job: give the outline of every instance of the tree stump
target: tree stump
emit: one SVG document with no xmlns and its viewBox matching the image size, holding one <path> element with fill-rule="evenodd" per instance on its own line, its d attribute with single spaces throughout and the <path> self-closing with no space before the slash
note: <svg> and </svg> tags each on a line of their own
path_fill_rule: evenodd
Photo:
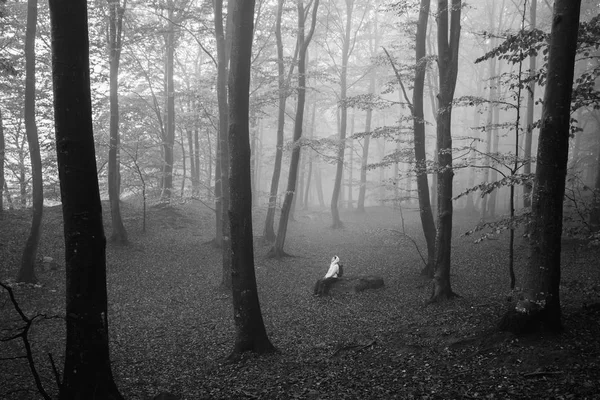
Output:
<svg viewBox="0 0 600 400">
<path fill-rule="evenodd" d="M 368 275 L 364 276 L 351 276 L 340 278 L 333 278 L 319 279 L 315 284 L 313 292 L 314 296 L 319 296 L 332 295 L 344 293 L 357 293 L 369 289 L 378 289 L 384 287 L 384 281 L 382 277 L 374 275 Z"/>
</svg>

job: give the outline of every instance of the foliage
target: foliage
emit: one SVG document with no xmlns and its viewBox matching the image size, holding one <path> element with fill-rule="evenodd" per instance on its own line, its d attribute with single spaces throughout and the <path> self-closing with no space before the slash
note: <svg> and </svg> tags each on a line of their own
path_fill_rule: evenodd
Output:
<svg viewBox="0 0 600 400">
<path fill-rule="evenodd" d="M 504 232 L 517 229 L 519 227 L 524 226 L 529 222 L 531 211 L 529 210 L 525 210 L 518 214 L 517 214 L 512 218 L 509 216 L 504 216 L 496 220 L 479 222 L 474 228 L 463 233 L 463 236 L 471 236 L 478 232 L 482 232 L 480 236 L 474 240 L 474 243 L 480 243 L 486 240 L 496 239 Z"/>
<path fill-rule="evenodd" d="M 454 197 L 453 200 L 455 200 L 463 196 L 465 196 L 471 193 L 479 191 L 481 192 L 481 198 L 489 194 L 495 190 L 503 187 L 520 185 L 533 184 L 535 174 L 514 174 L 505 176 L 499 180 L 494 182 L 485 182 L 481 183 L 462 192 Z"/>
<path fill-rule="evenodd" d="M 542 87 L 546 83 L 546 74 L 549 34 L 539 29 L 524 29 L 514 33 L 509 33 L 499 45 L 475 60 L 477 63 L 493 58 L 506 61 L 511 64 L 518 64 L 530 57 L 540 55 L 544 56 L 544 63 L 542 67 L 526 78 L 519 77 L 517 84 L 523 88 L 532 80 Z M 600 93 L 595 86 L 595 82 L 600 73 L 600 67 L 596 65 L 590 69 L 581 71 L 579 76 L 576 76 L 572 94 L 572 109 L 576 110 L 582 107 L 592 107 L 596 109 L 600 108 Z M 596 16 L 589 21 L 580 22 L 578 41 L 578 59 L 584 61 L 590 58 L 598 58 L 597 51 L 600 47 L 600 16 Z M 484 31 L 484 37 L 493 35 Z"/>
</svg>

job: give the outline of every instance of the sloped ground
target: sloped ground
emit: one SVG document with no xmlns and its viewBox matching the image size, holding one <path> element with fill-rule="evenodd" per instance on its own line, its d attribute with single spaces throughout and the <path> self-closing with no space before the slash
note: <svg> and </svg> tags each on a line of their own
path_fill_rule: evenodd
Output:
<svg viewBox="0 0 600 400">
<path fill-rule="evenodd" d="M 218 288 L 221 278 L 221 254 L 209 243 L 214 235 L 214 216 L 199 204 L 192 203 L 149 209 L 147 233 L 141 234 L 141 212 L 137 207 L 124 203 L 124 216 L 132 244 L 126 247 L 108 245 L 108 276 L 112 359 L 117 383 L 127 399 L 147 399 L 165 389 L 188 399 L 271 398 L 352 399 L 549 398 L 596 398 L 600 392 L 600 251 L 572 242 L 564 246 L 562 299 L 566 331 L 559 336 L 521 337 L 495 332 L 494 326 L 508 305 L 507 238 L 476 244 L 459 234 L 474 226 L 475 220 L 461 220 L 461 211 L 456 211 L 452 274 L 453 288 L 461 297 L 446 304 L 424 306 L 431 289 L 430 283 L 418 274 L 423 265 L 413 243 L 403 235 L 401 213 L 385 208 L 371 208 L 365 215 L 343 212 L 344 230 L 331 230 L 329 213 L 297 211 L 296 221 L 291 223 L 285 249 L 296 257 L 279 260 L 265 259 L 269 247 L 255 239 L 256 269 L 262 309 L 269 336 L 280 353 L 259 357 L 248 355 L 235 365 L 222 362 L 234 344 L 230 294 Z M 39 255 L 54 257 L 61 266 L 56 270 L 38 270 L 40 287 L 14 286 L 16 295 L 26 314 L 64 315 L 64 262 L 60 208 L 46 209 L 43 237 Z M 330 298 L 313 298 L 312 286 L 325 272 L 334 253 L 340 256 L 347 274 L 376 274 L 385 277 L 386 289 Z M 52 318 L 35 324 L 31 337 L 38 367 L 48 390 L 55 396 L 56 387 L 46 354 L 51 352 L 60 370 L 64 348 L 64 321 Z M 15 276 L 31 217 L 25 212 L 6 212 L 0 223 L 0 281 L 8 281 Z M 0 360 L 0 399 L 39 399 L 25 359 Z M 0 321 L 2 330 L 19 324 L 5 291 L 0 292 Z M 416 211 L 405 208 L 403 215 L 406 231 L 425 251 Z M 0 359 L 23 355 L 22 344 L 13 341 L 0 344 Z M 258 210 L 254 221 L 257 237 L 263 231 L 264 215 Z M 517 250 L 517 273 L 526 260 L 523 244 Z"/>
</svg>

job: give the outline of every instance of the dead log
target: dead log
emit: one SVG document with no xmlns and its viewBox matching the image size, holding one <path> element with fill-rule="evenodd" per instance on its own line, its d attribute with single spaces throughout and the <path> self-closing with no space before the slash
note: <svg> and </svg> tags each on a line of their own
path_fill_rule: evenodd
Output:
<svg viewBox="0 0 600 400">
<path fill-rule="evenodd" d="M 369 289 L 378 289 L 384 287 L 384 281 L 382 277 L 374 275 L 367 275 L 365 276 L 351 276 L 340 278 L 324 278 L 317 280 L 314 287 L 313 294 L 317 296 L 334 295 L 344 293 L 357 293 Z"/>
</svg>

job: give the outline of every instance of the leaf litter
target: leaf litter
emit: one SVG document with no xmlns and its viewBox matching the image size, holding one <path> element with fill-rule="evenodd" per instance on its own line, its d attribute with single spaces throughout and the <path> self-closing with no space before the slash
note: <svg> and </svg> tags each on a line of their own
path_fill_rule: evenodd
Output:
<svg viewBox="0 0 600 400">
<path fill-rule="evenodd" d="M 146 400 L 163 391 L 179 394 L 181 399 L 392 399 L 446 399 L 457 398 L 516 399 L 545 398 L 549 399 L 594 398 L 600 391 L 600 282 L 599 251 L 573 242 L 565 246 L 561 289 L 565 330 L 562 334 L 519 337 L 495 331 L 495 325 L 512 300 L 506 263 L 508 241 L 502 239 L 475 244 L 459 234 L 472 228 L 478 222 L 456 211 L 452 267 L 452 289 L 462 296 L 445 304 L 425 305 L 431 291 L 430 281 L 418 275 L 423 265 L 414 243 L 425 251 L 417 210 L 405 208 L 402 214 L 389 208 L 375 207 L 360 215 L 350 210 L 342 211 L 343 230 L 332 230 L 326 211 L 298 211 L 290 225 L 285 250 L 294 256 L 278 260 L 265 258 L 269 246 L 255 239 L 255 266 L 262 311 L 269 337 L 280 352 L 265 356 L 247 354 L 237 363 L 224 362 L 235 341 L 230 293 L 221 289 L 221 252 L 210 243 L 214 235 L 214 214 L 192 202 L 148 209 L 147 233 L 142 234 L 141 209 L 124 201 L 123 214 L 132 244 L 125 246 L 107 245 L 111 356 L 115 378 L 124 398 Z M 54 270 L 38 268 L 39 286 L 12 285 L 22 308 L 31 316 L 40 313 L 64 317 L 64 253 L 60 207 L 46 209 L 39 258 L 52 257 L 60 267 Z M 38 397 L 19 342 L 0 342 L 0 399 L 29 399 Z M 340 256 L 347 275 L 379 275 L 385 278 L 385 289 L 316 299 L 312 294 L 313 283 L 324 275 L 333 254 Z M 34 325 L 30 336 L 37 366 L 47 390 L 56 397 L 57 390 L 47 356 L 51 352 L 60 371 L 63 361 L 65 331 L 63 320 L 45 320 Z M 10 283 L 16 274 L 29 223 L 28 211 L 7 211 L 0 222 L 0 280 Z M 0 329 L 15 329 L 19 322 L 5 292 L 0 293 Z M 527 259 L 525 244 L 517 245 L 516 269 L 519 276 Z M 264 223 L 264 210 L 255 210 L 254 231 L 258 238 Z M 105 225 L 111 222 L 105 204 Z"/>
</svg>

